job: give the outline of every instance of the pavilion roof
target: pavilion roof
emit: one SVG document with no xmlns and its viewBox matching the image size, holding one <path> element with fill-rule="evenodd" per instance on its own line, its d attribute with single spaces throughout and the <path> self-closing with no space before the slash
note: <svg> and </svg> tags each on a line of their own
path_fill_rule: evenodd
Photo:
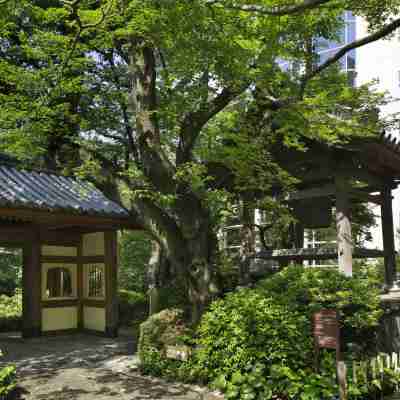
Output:
<svg viewBox="0 0 400 400">
<path fill-rule="evenodd" d="M 299 187 L 319 186 L 325 183 L 333 181 L 336 173 L 347 174 L 363 182 L 367 174 L 376 182 L 371 187 L 371 192 L 375 191 L 382 183 L 392 181 L 394 186 L 400 182 L 400 141 L 390 134 L 383 133 L 380 136 L 354 139 L 348 142 L 338 143 L 326 143 L 307 138 L 303 139 L 308 149 L 303 151 L 288 147 L 279 142 L 276 143 L 273 153 L 276 161 L 294 176 L 300 180 Z"/>
<path fill-rule="evenodd" d="M 129 217 L 128 211 L 120 205 L 109 199 L 99 190 L 91 184 L 84 181 L 50 173 L 39 171 L 29 171 L 21 169 L 5 164 L 0 164 L 0 208 L 15 208 L 51 212 L 59 212 L 67 214 L 83 215 L 124 219 Z"/>
</svg>

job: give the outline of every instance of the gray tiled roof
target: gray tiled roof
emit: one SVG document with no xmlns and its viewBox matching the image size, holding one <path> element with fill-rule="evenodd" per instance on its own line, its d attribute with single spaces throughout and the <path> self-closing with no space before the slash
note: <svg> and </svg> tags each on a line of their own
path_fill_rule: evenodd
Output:
<svg viewBox="0 0 400 400">
<path fill-rule="evenodd" d="M 5 207 L 37 209 L 46 210 L 52 212 L 58 211 L 77 214 L 92 215 L 115 217 L 123 218 L 128 216 L 128 212 L 122 207 L 116 203 L 106 198 L 102 192 L 87 182 L 49 173 L 21 170 L 10 166 L 0 165 L 0 206 Z"/>
</svg>

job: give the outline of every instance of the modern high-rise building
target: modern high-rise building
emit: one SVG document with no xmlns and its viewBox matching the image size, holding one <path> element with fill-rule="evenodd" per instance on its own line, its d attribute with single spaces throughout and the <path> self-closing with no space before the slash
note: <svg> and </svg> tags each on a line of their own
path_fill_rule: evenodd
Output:
<svg viewBox="0 0 400 400">
<path fill-rule="evenodd" d="M 356 17 L 350 12 L 346 12 L 343 17 L 344 26 L 342 30 L 338 35 L 338 41 L 332 41 L 317 39 L 316 42 L 316 50 L 319 56 L 319 62 L 322 63 L 332 56 L 345 45 L 356 40 L 357 36 L 357 29 L 356 31 L 358 17 Z M 357 50 L 350 50 L 340 61 L 342 70 L 348 73 L 350 84 L 355 85 L 356 83 Z"/>
</svg>

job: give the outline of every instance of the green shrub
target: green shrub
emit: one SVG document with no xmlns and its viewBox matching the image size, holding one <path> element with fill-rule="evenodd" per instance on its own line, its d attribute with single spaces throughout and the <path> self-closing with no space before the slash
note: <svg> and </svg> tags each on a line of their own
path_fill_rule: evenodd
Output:
<svg viewBox="0 0 400 400">
<path fill-rule="evenodd" d="M 5 366 L 7 367 L 0 368 L 0 399 L 7 399 L 9 395 L 13 392 L 16 386 L 16 370 L 14 366 Z M 2 355 L 2 353 L 0 349 L 0 358 Z"/>
<path fill-rule="evenodd" d="M 195 375 L 205 381 L 224 391 L 228 399 L 325 399 L 329 399 L 338 392 L 335 376 L 335 356 L 333 351 L 322 351 L 320 374 L 315 373 L 311 322 L 313 313 L 322 308 L 338 308 L 342 320 L 345 339 L 359 346 L 359 351 L 350 357 L 359 357 L 362 349 L 375 350 L 376 329 L 382 312 L 380 308 L 378 283 L 375 275 L 368 268 L 360 268 L 354 278 L 347 278 L 334 269 L 319 269 L 296 266 L 287 268 L 268 279 L 260 282 L 256 289 L 243 289 L 213 303 L 208 311 L 203 317 L 197 332 L 199 348 L 192 362 Z M 360 398 L 356 393 L 360 388 L 355 384 L 351 384 L 351 399 Z M 352 346 L 353 351 L 358 346 Z"/>
<path fill-rule="evenodd" d="M 313 346 L 310 320 L 302 313 L 275 302 L 273 298 L 268 298 L 254 290 L 243 289 L 235 293 L 229 294 L 225 299 L 214 302 L 209 312 L 205 314 L 198 330 L 200 348 L 196 353 L 197 375 L 225 392 L 227 397 L 233 399 L 267 399 L 274 395 L 291 398 L 295 398 L 301 394 L 303 399 L 313 399 L 326 397 L 335 392 L 335 381 L 329 376 L 314 375 L 312 362 L 313 358 Z"/>
<path fill-rule="evenodd" d="M 333 268 L 305 268 L 301 266 L 292 266 L 285 269 L 268 279 L 259 282 L 257 290 L 265 296 L 272 296 L 275 302 L 284 305 L 305 315 L 308 319 L 312 318 L 313 313 L 323 308 L 338 309 L 342 326 L 341 333 L 343 342 L 347 344 L 351 343 L 355 358 L 376 353 L 377 328 L 383 311 L 380 305 L 380 283 L 379 274 L 374 267 L 359 266 L 354 273 L 353 278 L 348 278 Z"/>
<path fill-rule="evenodd" d="M 22 293 L 20 289 L 16 289 L 14 296 L 10 297 L 5 295 L 0 295 L 0 331 L 11 331 L 20 330 L 21 326 L 22 310 Z"/>
<path fill-rule="evenodd" d="M 21 286 L 22 272 L 22 251 L 10 250 L 2 250 L 0 253 L 0 294 L 4 294 L 8 296 L 12 296 L 17 288 Z"/>
<path fill-rule="evenodd" d="M 127 326 L 134 325 L 139 323 L 146 319 L 148 312 L 148 302 L 146 297 L 143 293 L 125 290 L 119 290 L 118 294 L 119 298 L 119 315 L 120 325 Z"/>
<path fill-rule="evenodd" d="M 8 366 L 1 369 L 0 370 L 0 399 L 6 399 L 14 390 L 16 386 L 16 371 L 14 366 Z"/>
<path fill-rule="evenodd" d="M 146 292 L 146 269 L 151 253 L 151 237 L 143 231 L 122 231 L 118 242 L 119 246 L 119 252 L 120 256 L 119 263 L 119 287 L 131 291 L 142 293 Z"/>
<path fill-rule="evenodd" d="M 375 352 L 376 332 L 382 311 L 380 307 L 378 274 L 369 268 L 359 266 L 353 278 L 345 277 L 334 269 L 304 268 L 300 266 L 292 266 L 285 269 L 271 277 L 260 282 L 255 289 L 242 289 L 212 303 L 208 312 L 204 314 L 193 339 L 184 325 L 182 311 L 166 310 L 148 319 L 141 327 L 139 353 L 142 363 L 142 370 L 146 373 L 188 381 L 202 381 L 223 391 L 227 399 L 292 399 L 309 400 L 332 399 L 338 392 L 336 381 L 335 352 L 331 350 L 321 350 L 321 373 L 315 373 L 312 328 L 312 314 L 323 308 L 338 309 L 343 327 L 342 332 L 345 342 L 352 344 L 344 355 L 349 359 L 365 359 Z M 360 376 L 355 383 L 349 370 L 349 399 L 369 399 L 379 393 L 391 393 L 399 382 L 400 376 L 392 371 L 385 371 L 384 384 L 372 380 L 364 381 Z M 183 362 L 167 359 L 164 352 L 166 344 L 176 344 L 183 341 L 193 346 L 193 356 L 187 361 Z"/>
<path fill-rule="evenodd" d="M 140 360 L 141 371 L 145 374 L 149 374 L 155 376 L 159 376 L 176 379 L 183 381 L 189 381 L 193 380 L 192 373 L 192 366 L 191 361 L 185 362 L 166 358 L 166 346 L 170 346 L 188 344 L 191 338 L 190 332 L 184 320 L 184 311 L 177 309 L 166 309 L 151 316 L 144 322 L 140 326 L 140 334 L 138 346 L 138 353 Z"/>
</svg>

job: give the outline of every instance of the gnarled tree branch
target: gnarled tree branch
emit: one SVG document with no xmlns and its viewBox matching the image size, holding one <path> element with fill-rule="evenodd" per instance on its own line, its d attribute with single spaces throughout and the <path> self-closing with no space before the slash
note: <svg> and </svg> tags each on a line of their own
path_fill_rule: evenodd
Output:
<svg viewBox="0 0 400 400">
<path fill-rule="evenodd" d="M 244 85 L 239 88 L 233 88 L 227 87 L 222 90 L 219 95 L 218 95 L 208 102 L 203 105 L 200 110 L 194 111 L 186 114 L 181 126 L 179 145 L 178 144 L 176 159 L 177 165 L 190 161 L 192 156 L 192 151 L 201 130 L 208 121 L 218 113 L 224 109 L 227 105 L 239 95 L 244 92 L 249 85 Z"/>
<path fill-rule="evenodd" d="M 205 3 L 208 5 L 213 5 L 217 4 L 229 9 L 237 10 L 247 12 L 253 12 L 266 15 L 273 16 L 281 16 L 305 12 L 305 11 L 313 9 L 330 2 L 333 0 L 305 0 L 301 3 L 288 6 L 277 6 L 269 8 L 261 5 L 242 5 L 234 3 L 228 4 L 224 4 L 225 2 L 221 0 L 209 0 Z"/>
<path fill-rule="evenodd" d="M 129 112 L 132 117 L 132 126 L 136 126 L 135 127 L 138 138 L 137 142 L 140 158 L 143 162 L 143 172 L 157 189 L 164 193 L 171 193 L 175 191 L 175 181 L 174 183 L 175 168 L 162 147 L 158 119 L 158 110 L 156 81 L 157 77 L 156 72 L 156 63 L 153 48 L 148 46 L 140 39 L 132 41 L 129 59 L 130 79 Z"/>
<path fill-rule="evenodd" d="M 66 68 L 76 49 L 79 40 L 84 30 L 98 27 L 102 24 L 108 16 L 111 10 L 113 5 L 112 1 L 105 7 L 100 7 L 101 16 L 98 21 L 90 24 L 83 24 L 80 18 L 79 13 L 79 8 L 80 0 L 60 0 L 66 7 L 70 9 L 71 14 L 72 18 L 76 21 L 78 28 L 76 34 L 73 38 L 69 53 L 67 55 L 62 64 L 61 71 L 61 75 Z"/>
</svg>

